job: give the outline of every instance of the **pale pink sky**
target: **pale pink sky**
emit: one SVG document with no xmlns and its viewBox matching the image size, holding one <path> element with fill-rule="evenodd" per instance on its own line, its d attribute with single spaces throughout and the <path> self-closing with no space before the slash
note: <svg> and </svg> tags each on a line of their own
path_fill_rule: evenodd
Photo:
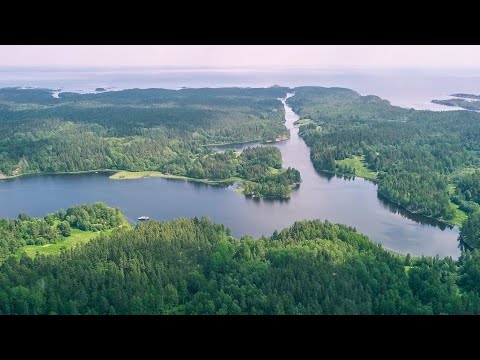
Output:
<svg viewBox="0 0 480 360">
<path fill-rule="evenodd" d="M 69 45 L 63 46 L 20 46 L 0 46 L 0 66 L 188 66 L 211 67 L 274 66 L 313 66 L 321 68 L 344 67 L 374 67 L 378 68 L 405 67 L 439 68 L 446 67 L 480 67 L 480 46 L 437 46 L 426 45 L 404 46 L 381 46 L 377 45 L 359 46 L 339 46 L 251 45 L 241 46 L 237 45 L 193 46 L 109 46 L 102 45 L 88 46 Z"/>
</svg>

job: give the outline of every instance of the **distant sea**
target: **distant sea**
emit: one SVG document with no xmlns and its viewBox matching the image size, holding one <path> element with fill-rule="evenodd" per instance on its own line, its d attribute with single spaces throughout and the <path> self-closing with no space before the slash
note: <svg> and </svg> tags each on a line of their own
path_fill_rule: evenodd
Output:
<svg viewBox="0 0 480 360">
<path fill-rule="evenodd" d="M 84 93 L 91 92 L 100 87 L 110 90 L 118 90 L 130 88 L 157 88 L 178 89 L 182 87 L 198 88 L 203 87 L 265 87 L 276 85 L 292 87 L 308 85 L 330 87 L 344 87 L 352 89 L 363 95 L 375 95 L 388 100 L 394 105 L 408 108 L 438 110 L 452 110 L 457 109 L 431 103 L 431 99 L 447 99 L 452 93 L 467 93 L 480 94 L 480 69 L 473 70 L 463 69 L 450 69 L 430 71 L 410 69 L 388 70 L 329 69 L 297 68 L 283 69 L 261 68 L 210 68 L 206 69 L 192 68 L 114 68 L 110 69 L 100 68 L 4 68 L 0 69 L 0 87 L 39 87 Z"/>
</svg>

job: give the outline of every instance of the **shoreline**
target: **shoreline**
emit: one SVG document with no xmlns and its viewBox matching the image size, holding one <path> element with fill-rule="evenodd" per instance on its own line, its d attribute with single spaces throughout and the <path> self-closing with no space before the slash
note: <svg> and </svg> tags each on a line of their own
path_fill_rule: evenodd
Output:
<svg viewBox="0 0 480 360">
<path fill-rule="evenodd" d="M 108 177 L 109 179 L 116 180 L 137 180 L 151 177 L 179 180 L 184 180 L 184 181 L 201 183 L 214 186 L 232 186 L 236 181 L 244 185 L 233 190 L 238 193 L 250 198 L 274 200 L 284 200 L 289 199 L 292 191 L 301 184 L 297 183 L 290 185 L 290 192 L 287 198 L 274 197 L 258 196 L 257 195 L 251 196 L 245 195 L 243 190 L 246 183 L 254 183 L 252 181 L 238 177 L 232 177 L 221 180 L 215 180 L 191 178 L 186 176 L 173 175 L 155 171 L 144 171 L 138 172 L 124 171 L 120 171 Z"/>
<path fill-rule="evenodd" d="M 71 172 L 47 172 L 29 173 L 21 174 L 10 176 L 0 176 L 0 181 L 5 180 L 9 180 L 18 178 L 22 177 L 35 176 L 58 175 L 78 175 L 82 174 L 99 173 L 113 173 L 118 172 L 123 170 L 105 169 L 99 169 L 97 170 L 90 170 Z"/>
<path fill-rule="evenodd" d="M 210 185 L 229 185 L 235 182 L 242 182 L 249 181 L 238 177 L 233 177 L 221 180 L 200 179 L 184 176 L 167 174 L 157 171 L 140 171 L 136 172 L 132 171 L 120 170 L 122 171 L 117 171 L 108 178 L 115 180 L 134 180 L 152 177 L 180 180 L 203 183 Z"/>
<path fill-rule="evenodd" d="M 114 173 L 108 177 L 113 180 L 132 180 L 150 177 L 155 177 L 168 179 L 181 180 L 192 182 L 202 183 L 215 186 L 229 186 L 236 182 L 244 183 L 249 181 L 238 177 L 234 177 L 222 180 L 215 180 L 191 178 L 190 177 L 166 174 L 156 171 L 148 171 L 134 172 L 126 170 L 102 169 L 98 169 L 96 170 L 91 170 L 72 172 L 44 173 L 35 173 L 21 174 L 12 176 L 0 177 L 0 182 L 4 180 L 10 180 L 23 177 L 34 176 L 57 175 L 76 175 L 98 173 Z M 460 229 L 461 225 L 429 216 L 416 213 L 410 211 L 403 206 L 384 197 L 383 199 L 407 212 L 412 215 L 417 216 L 421 216 L 438 222 L 444 225 L 454 228 L 456 227 Z M 316 171 L 339 176 L 343 176 L 358 177 L 377 184 L 378 180 L 362 177 L 356 174 L 355 176 L 347 174 L 326 170 L 318 170 Z M 130 176 L 126 178 L 118 177 L 123 174 Z M 235 190 L 238 193 L 243 194 L 243 192 Z"/>
<path fill-rule="evenodd" d="M 222 143 L 214 144 L 208 144 L 202 145 L 200 146 L 207 147 L 217 147 L 228 146 L 243 145 L 259 143 L 262 144 L 270 144 L 289 140 L 290 139 L 290 135 L 281 135 L 278 137 L 274 139 L 276 140 L 265 140 L 261 139 L 249 141 L 241 142 Z"/>
<path fill-rule="evenodd" d="M 363 179 L 374 183 L 375 184 L 379 183 L 378 182 L 378 180 L 376 179 L 365 177 L 358 175 L 349 174 L 345 173 L 328 170 L 316 170 L 316 171 L 330 174 L 345 177 L 343 176 L 355 178 L 358 177 Z"/>
<path fill-rule="evenodd" d="M 257 139 L 259 140 L 255 140 L 240 142 L 222 143 L 206 144 L 200 146 L 207 147 L 226 146 L 241 145 L 257 143 L 265 143 L 265 140 L 261 139 Z"/>
<path fill-rule="evenodd" d="M 462 224 L 458 224 L 430 216 L 425 215 L 418 213 L 412 212 L 402 205 L 393 201 L 382 195 L 378 193 L 377 189 L 377 194 L 384 200 L 400 208 L 405 211 L 414 216 L 419 216 L 433 220 L 438 222 L 444 225 L 454 228 L 456 227 L 460 229 L 461 225 Z M 371 182 L 378 186 L 378 180 L 360 176 L 358 175 L 347 174 L 328 170 L 318 170 L 319 172 L 326 173 L 338 176 L 345 176 L 354 178 L 358 177 Z"/>
<path fill-rule="evenodd" d="M 448 226 L 452 228 L 456 228 L 460 229 L 461 225 L 462 224 L 457 224 L 441 219 L 430 216 L 425 215 L 418 213 L 412 212 L 402 205 L 393 201 L 382 195 L 378 193 L 378 190 L 376 194 L 386 201 L 400 208 L 404 211 L 415 216 L 419 216 L 433 220 L 438 222 L 444 225 Z"/>
</svg>

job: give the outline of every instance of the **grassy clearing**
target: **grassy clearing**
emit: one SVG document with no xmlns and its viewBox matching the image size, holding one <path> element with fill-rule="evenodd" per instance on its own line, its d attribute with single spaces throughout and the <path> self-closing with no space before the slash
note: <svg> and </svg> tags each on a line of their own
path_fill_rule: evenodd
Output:
<svg viewBox="0 0 480 360">
<path fill-rule="evenodd" d="M 338 165 L 349 166 L 355 168 L 355 176 L 373 180 L 376 180 L 378 173 L 370 170 L 367 167 L 363 156 L 352 156 L 354 157 L 341 160 L 337 160 L 334 162 Z"/>
<path fill-rule="evenodd" d="M 477 168 L 467 167 L 465 168 L 464 168 L 457 170 L 450 175 L 451 180 L 452 179 L 456 177 L 459 177 L 471 174 L 478 170 L 480 170 L 480 168 Z"/>
<path fill-rule="evenodd" d="M 78 229 L 71 229 L 71 235 L 63 240 L 56 243 L 47 244 L 43 245 L 28 245 L 21 248 L 16 252 L 16 257 L 19 258 L 24 251 L 29 257 L 34 258 L 37 254 L 46 255 L 56 255 L 60 254 L 63 249 L 67 249 L 72 248 L 80 244 L 84 244 L 90 241 L 101 234 L 109 234 L 115 229 L 111 229 L 100 232 L 87 231 L 83 231 Z M 126 221 L 118 227 L 126 227 L 131 228 L 131 225 Z"/>
<path fill-rule="evenodd" d="M 125 171 L 120 171 L 108 178 L 113 179 L 128 180 L 139 179 L 149 177 L 157 177 L 171 179 L 185 180 L 190 181 L 204 183 L 212 185 L 222 185 L 232 183 L 236 181 L 245 181 L 241 178 L 237 177 L 231 177 L 226 179 L 220 180 L 199 179 L 182 176 L 167 174 L 161 172 L 155 171 L 147 171 L 135 172 Z"/>
<path fill-rule="evenodd" d="M 234 151 L 234 155 L 236 156 L 237 159 L 240 156 L 242 152 L 240 151 Z M 223 153 L 228 150 L 220 150 L 222 151 L 217 151 L 217 153 Z M 203 158 L 206 158 L 210 155 L 204 155 Z"/>
<path fill-rule="evenodd" d="M 285 169 L 277 169 L 272 167 L 271 169 L 270 167 L 270 172 L 272 175 L 276 175 L 282 173 L 286 171 Z"/>
<path fill-rule="evenodd" d="M 478 170 L 480 170 L 479 168 L 475 168 L 467 167 L 462 169 L 457 172 L 456 173 L 456 174 L 461 175 L 468 175 L 473 173 Z"/>
<path fill-rule="evenodd" d="M 460 210 L 458 205 L 454 204 L 450 199 L 450 208 L 454 211 L 455 215 L 454 215 L 453 219 L 449 220 L 449 223 L 453 224 L 459 227 L 460 227 L 467 218 L 468 216 L 464 211 Z M 455 185 L 453 184 L 449 184 L 448 187 L 448 192 L 451 196 L 455 191 Z"/>
<path fill-rule="evenodd" d="M 20 256 L 22 252 L 25 252 L 29 257 L 34 258 L 37 254 L 48 255 L 57 255 L 64 249 L 71 248 L 79 244 L 83 244 L 88 242 L 101 233 L 99 232 L 83 231 L 76 229 L 72 229 L 71 234 L 72 235 L 60 242 L 42 245 L 29 245 L 25 246 L 18 250 L 17 256 Z M 105 233 L 111 232 L 111 230 L 107 230 Z"/>
<path fill-rule="evenodd" d="M 450 205 L 451 209 L 453 209 L 455 213 L 454 217 L 450 220 L 448 222 L 457 226 L 460 227 L 467 218 L 468 216 L 465 212 L 459 209 L 458 205 L 457 205 L 450 201 Z"/>
<path fill-rule="evenodd" d="M 314 123 L 314 121 L 310 119 L 300 119 L 296 121 L 295 120 L 294 125 L 295 127 L 299 127 L 303 125 L 307 125 L 311 123 Z"/>
</svg>

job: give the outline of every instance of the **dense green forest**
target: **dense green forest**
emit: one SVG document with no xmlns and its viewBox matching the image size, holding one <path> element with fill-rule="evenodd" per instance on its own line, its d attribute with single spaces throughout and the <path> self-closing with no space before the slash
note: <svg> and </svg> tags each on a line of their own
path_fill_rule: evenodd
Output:
<svg viewBox="0 0 480 360">
<path fill-rule="evenodd" d="M 462 226 L 460 235 L 462 240 L 466 243 L 471 247 L 476 248 L 480 248 L 480 210 L 477 210 L 469 216 Z"/>
<path fill-rule="evenodd" d="M 355 157 L 362 157 L 369 171 L 377 173 L 378 189 L 379 195 L 404 207 L 412 212 L 455 223 L 459 210 L 469 214 L 474 212 L 478 206 L 476 195 L 478 191 L 478 182 L 469 178 L 469 169 L 480 169 L 480 114 L 474 112 L 460 111 L 437 112 L 429 111 L 420 111 L 393 106 L 387 101 L 374 96 L 361 96 L 353 90 L 338 88 L 301 87 L 295 89 L 295 96 L 286 101 L 304 119 L 310 119 L 300 126 L 300 134 L 311 148 L 311 158 L 316 170 L 340 171 L 346 169 L 336 164 L 340 160 Z"/>
<path fill-rule="evenodd" d="M 294 168 L 282 169 L 282 158 L 280 150 L 275 147 L 264 147 L 247 148 L 239 154 L 230 149 L 224 152 L 219 152 L 196 159 L 192 162 L 187 159 L 172 166 L 167 168 L 167 172 L 173 174 L 187 176 L 191 178 L 218 180 L 239 179 L 243 182 L 245 195 L 269 198 L 288 198 L 293 187 L 301 182 L 300 172 Z"/>
<path fill-rule="evenodd" d="M 96 232 L 103 231 L 117 227 L 127 222 L 120 210 L 111 208 L 102 203 L 96 203 L 92 205 L 86 205 L 71 207 L 65 211 L 61 210 L 47 215 L 43 218 L 33 218 L 24 213 L 20 213 L 17 220 L 0 219 L 0 264 L 9 256 L 13 254 L 26 245 L 42 245 L 55 243 L 63 241 L 71 236 L 72 229 L 77 229 L 83 231 L 91 231 Z"/>
<path fill-rule="evenodd" d="M 106 169 L 137 171 L 148 170 L 174 173 L 189 163 L 213 152 L 203 145 L 260 140 L 273 140 L 289 133 L 284 124 L 284 108 L 277 98 L 285 96 L 287 88 L 273 87 L 257 89 L 226 88 L 220 89 L 184 89 L 180 90 L 150 89 L 136 89 L 89 94 L 61 93 L 58 99 L 51 97 L 52 91 L 47 89 L 30 89 L 8 88 L 0 89 L 0 178 L 22 174 L 72 172 Z"/>
<path fill-rule="evenodd" d="M 0 314 L 463 314 L 480 313 L 480 252 L 466 250 L 457 262 L 449 258 L 400 256 L 387 251 L 349 227 L 318 220 L 297 222 L 292 226 L 272 235 L 255 240 L 247 235 L 239 240 L 231 237 L 230 230 L 205 218 L 195 218 L 160 222 L 152 221 L 138 224 L 134 229 L 121 228 L 110 235 L 103 234 L 88 243 L 63 252 L 58 256 L 10 257 L 0 267 Z"/>
</svg>

